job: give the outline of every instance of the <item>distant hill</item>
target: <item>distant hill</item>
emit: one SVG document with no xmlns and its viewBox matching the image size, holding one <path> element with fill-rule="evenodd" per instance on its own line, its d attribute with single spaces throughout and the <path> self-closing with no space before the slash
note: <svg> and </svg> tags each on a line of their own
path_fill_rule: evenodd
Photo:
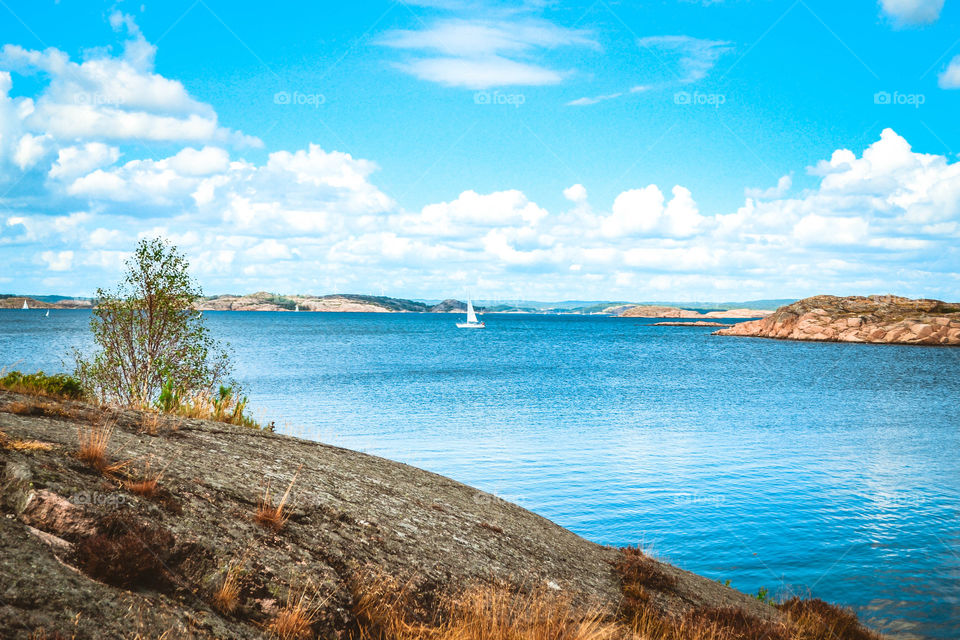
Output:
<svg viewBox="0 0 960 640">
<path fill-rule="evenodd" d="M 61 296 L 20 296 L 5 294 L 0 294 L 0 309 L 21 309 L 25 300 L 30 309 L 61 309 L 92 308 L 92 302 L 88 299 L 78 299 Z"/>
<path fill-rule="evenodd" d="M 419 301 L 381 296 L 374 296 L 354 294 L 334 294 L 321 296 L 299 295 L 282 295 L 265 292 L 259 292 L 248 295 L 224 295 L 207 297 L 195 305 L 198 310 L 221 311 L 294 311 L 359 312 L 387 313 L 394 312 L 435 313 L 448 313 L 465 312 L 466 305 L 461 301 L 450 299 L 432 305 Z M 478 306 L 478 311 L 484 310 Z"/>
<path fill-rule="evenodd" d="M 200 310 L 297 311 L 374 312 L 464 313 L 466 305 L 463 301 L 452 299 L 439 300 L 421 299 L 408 299 L 358 294 L 298 295 L 278 294 L 260 291 L 255 293 L 239 295 L 233 294 L 209 296 L 194 306 Z M 551 302 L 519 300 L 500 300 L 482 299 L 473 301 L 477 310 L 492 313 L 581 314 L 621 315 L 630 308 L 652 306 L 676 308 L 703 313 L 726 311 L 736 309 L 772 310 L 791 303 L 793 299 L 757 300 L 738 302 L 646 302 L 570 300 Z M 0 308 L 20 308 L 25 297 L 30 308 L 91 308 L 94 302 L 88 298 L 75 298 L 59 295 L 26 295 L 0 294 Z"/>
</svg>

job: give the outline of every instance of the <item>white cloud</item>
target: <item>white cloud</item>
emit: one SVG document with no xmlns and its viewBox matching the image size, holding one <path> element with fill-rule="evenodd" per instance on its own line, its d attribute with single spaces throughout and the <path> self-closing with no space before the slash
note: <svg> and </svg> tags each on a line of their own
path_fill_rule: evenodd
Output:
<svg viewBox="0 0 960 640">
<path fill-rule="evenodd" d="M 672 36 L 654 36 L 641 38 L 637 41 L 641 47 L 656 51 L 660 55 L 669 55 L 677 57 L 677 64 L 676 77 L 682 83 L 689 83 L 697 81 L 705 77 L 723 54 L 732 51 L 732 42 L 708 40 L 684 35 L 674 35 Z"/>
<path fill-rule="evenodd" d="M 456 295 L 468 286 L 479 295 L 642 299 L 672 294 L 702 297 L 775 297 L 829 291 L 846 292 L 876 281 L 887 289 L 960 298 L 960 164 L 943 156 L 915 152 L 906 140 L 888 128 L 865 151 L 840 149 L 808 169 L 814 185 L 795 191 L 790 174 L 763 188 L 746 189 L 744 204 L 731 211 L 703 211 L 690 190 L 679 184 L 666 193 L 654 184 L 626 190 L 603 203 L 581 183 L 566 188 L 558 211 L 549 210 L 519 188 L 453 193 L 445 200 L 407 211 L 378 187 L 375 162 L 309 143 L 302 149 L 274 150 L 264 159 L 245 159 L 211 133 L 205 140 L 169 139 L 162 155 L 144 155 L 140 145 L 122 145 L 111 132 L 91 130 L 78 138 L 61 136 L 77 123 L 59 122 L 72 114 L 57 90 L 93 73 L 92 60 L 115 72 L 125 65 L 147 93 L 131 112 L 186 122 L 191 115 L 216 124 L 216 115 L 208 106 L 193 102 L 179 84 L 151 78 L 153 49 L 122 15 L 113 22 L 133 35 L 118 58 L 100 52 L 78 65 L 56 50 L 15 52 L 21 65 L 42 66 L 51 83 L 29 97 L 0 70 L 0 165 L 6 180 L 22 179 L 16 201 L 0 198 L 0 260 L 30 288 L 42 293 L 48 272 L 67 273 L 78 295 L 115 280 L 134 241 L 146 235 L 165 234 L 190 256 L 195 272 L 210 293 L 262 289 L 324 293 L 334 291 L 379 292 L 425 297 Z M 526 62 L 525 56 L 558 43 L 547 33 L 473 34 L 462 43 L 432 42 L 427 56 L 469 60 L 490 41 L 504 59 Z M 48 120 L 34 117 L 46 102 L 65 108 L 47 109 Z M 99 117 L 114 117 L 100 105 L 92 105 Z M 687 63 L 688 77 L 706 66 Z"/>
<path fill-rule="evenodd" d="M 714 67 L 721 56 L 733 50 L 732 42 L 708 40 L 684 35 L 672 35 L 670 36 L 650 36 L 637 39 L 637 45 L 652 52 L 661 66 L 670 69 L 673 75 L 668 81 L 651 84 L 635 85 L 628 90 L 593 96 L 586 96 L 567 102 L 565 106 L 590 106 L 631 94 L 645 93 L 654 89 L 678 84 L 688 84 L 704 79 Z"/>
<path fill-rule="evenodd" d="M 565 106 L 591 106 L 602 102 L 616 99 L 624 95 L 621 91 L 616 93 L 607 94 L 590 97 L 584 97 L 567 102 Z"/>
<path fill-rule="evenodd" d="M 772 199 L 781 198 L 787 194 L 792 186 L 792 177 L 788 175 L 781 177 L 778 181 L 776 186 L 765 189 L 749 188 L 745 189 L 745 195 L 750 198 L 765 199 Z"/>
<path fill-rule="evenodd" d="M 69 250 L 56 252 L 50 251 L 43 252 L 40 256 L 41 260 L 47 264 L 47 268 L 51 271 L 69 271 L 72 267 L 74 252 Z"/>
<path fill-rule="evenodd" d="M 673 198 L 667 203 L 663 194 L 656 185 L 650 185 L 644 188 L 622 192 L 613 203 L 612 213 L 601 222 L 601 233 L 608 238 L 617 238 L 657 234 L 670 237 L 687 237 L 695 234 L 703 220 L 698 211 L 690 191 L 680 186 L 675 186 L 672 191 Z"/>
<path fill-rule="evenodd" d="M 561 27 L 542 19 L 525 18 L 521 19 L 474 20 L 454 19 L 439 20 L 419 30 L 396 30 L 386 33 L 378 43 L 393 49 L 412 52 L 412 58 L 397 63 L 399 68 L 421 79 L 449 86 L 473 89 L 485 89 L 494 87 L 547 85 L 560 83 L 568 71 L 555 69 L 529 59 L 535 54 L 561 47 L 597 47 L 588 32 Z"/>
<path fill-rule="evenodd" d="M 79 146 L 72 146 L 64 147 L 58 150 L 58 157 L 49 172 L 50 178 L 67 179 L 72 179 L 91 172 L 96 169 L 114 164 L 119 158 L 119 150 L 115 147 L 99 142 L 92 142 Z"/>
<path fill-rule="evenodd" d="M 945 0 L 879 0 L 882 11 L 900 25 L 907 25 L 928 24 L 938 20 Z"/>
<path fill-rule="evenodd" d="M 578 183 L 564 190 L 563 193 L 564 197 L 568 200 L 575 203 L 584 203 L 587 199 L 587 190 L 583 185 Z"/>
<path fill-rule="evenodd" d="M 129 37 L 120 56 L 112 57 L 101 51 L 80 63 L 73 62 L 65 52 L 52 48 L 38 51 L 8 44 L 0 48 L 0 68 L 26 74 L 40 74 L 50 81 L 36 98 L 15 98 L 21 128 L 33 132 L 41 132 L 65 141 L 88 140 L 214 141 L 242 146 L 262 145 L 259 140 L 219 126 L 213 107 L 193 99 L 180 82 L 156 74 L 153 68 L 154 46 L 145 40 L 130 17 L 114 13 L 110 23 L 118 30 L 126 30 Z M 0 99 L 9 95 L 9 78 L 0 78 Z"/>
<path fill-rule="evenodd" d="M 499 56 L 491 56 L 481 59 L 449 58 L 436 58 L 420 59 L 398 65 L 402 69 L 421 79 L 452 87 L 461 87 L 471 89 L 486 89 L 494 87 L 521 86 L 533 86 L 559 84 L 563 79 L 563 73 L 532 64 L 510 60 Z"/>
<path fill-rule="evenodd" d="M 951 60 L 947 67 L 938 76 L 938 83 L 941 88 L 946 89 L 960 89 L 960 54 Z"/>
<path fill-rule="evenodd" d="M 869 231 L 869 225 L 867 221 L 858 217 L 829 217 L 816 214 L 809 214 L 802 218 L 793 228 L 793 236 L 806 245 L 817 245 L 821 244 L 836 245 L 852 245 L 864 243 Z"/>
<path fill-rule="evenodd" d="M 31 169 L 48 151 L 50 137 L 47 135 L 35 136 L 28 133 L 23 135 L 18 142 L 13 158 L 18 167 L 22 170 Z"/>
</svg>

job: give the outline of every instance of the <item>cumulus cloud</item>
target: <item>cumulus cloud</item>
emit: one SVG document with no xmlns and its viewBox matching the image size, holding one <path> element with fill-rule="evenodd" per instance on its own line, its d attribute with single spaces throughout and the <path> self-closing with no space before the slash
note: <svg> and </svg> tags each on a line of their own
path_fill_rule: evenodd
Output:
<svg viewBox="0 0 960 640">
<path fill-rule="evenodd" d="M 115 12 L 110 20 L 115 29 L 126 32 L 127 36 L 122 55 L 115 57 L 101 51 L 79 63 L 71 61 L 67 54 L 55 48 L 38 51 L 8 44 L 0 48 L 0 68 L 6 71 L 0 82 L 0 99 L 9 100 L 9 71 L 24 74 L 38 74 L 49 81 L 44 89 L 37 97 L 12 99 L 20 128 L 26 132 L 40 132 L 57 139 L 67 141 L 84 140 L 213 141 L 243 146 L 259 146 L 260 140 L 220 126 L 213 108 L 192 98 L 180 82 L 155 73 L 153 65 L 155 47 L 146 41 L 131 17 Z"/>
<path fill-rule="evenodd" d="M 572 202 L 580 204 L 586 202 L 587 198 L 587 190 L 583 185 L 578 183 L 564 190 L 563 194 L 566 199 Z"/>
<path fill-rule="evenodd" d="M 880 0 L 881 11 L 899 25 L 915 25 L 928 24 L 938 20 L 945 0 Z"/>
<path fill-rule="evenodd" d="M 781 177 L 778 181 L 776 186 L 765 189 L 751 188 L 745 189 L 745 195 L 750 198 L 765 199 L 770 199 L 781 198 L 788 193 L 792 186 L 792 177 L 788 175 Z"/>
</svg>

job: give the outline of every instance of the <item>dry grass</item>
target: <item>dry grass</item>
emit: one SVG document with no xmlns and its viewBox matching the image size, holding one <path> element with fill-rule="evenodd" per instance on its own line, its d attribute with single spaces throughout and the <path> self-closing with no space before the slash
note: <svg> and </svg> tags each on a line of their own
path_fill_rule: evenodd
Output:
<svg viewBox="0 0 960 640">
<path fill-rule="evenodd" d="M 148 498 L 152 498 L 156 496 L 158 492 L 160 482 L 166 470 L 165 468 L 153 473 L 150 470 L 150 462 L 149 460 L 144 463 L 143 471 L 137 475 L 136 479 L 127 480 L 123 482 L 124 487 L 131 492 L 142 497 Z"/>
<path fill-rule="evenodd" d="M 302 467 L 302 464 L 295 473 L 282 497 L 276 506 L 273 505 L 269 483 L 266 489 L 263 497 L 260 502 L 256 513 L 254 519 L 257 523 L 267 528 L 271 528 L 275 531 L 280 531 L 284 526 L 289 518 L 289 514 L 286 508 L 292 489 Z"/>
<path fill-rule="evenodd" d="M 71 413 L 62 407 L 55 404 L 38 400 L 29 402 L 17 401 L 6 404 L 3 410 L 9 413 L 28 416 L 65 417 L 72 417 Z"/>
<path fill-rule="evenodd" d="M 226 615 L 233 614 L 239 605 L 240 599 L 240 582 L 241 572 L 244 560 L 242 559 L 227 566 L 224 577 L 218 588 L 214 592 L 212 598 L 212 604 L 218 611 Z"/>
<path fill-rule="evenodd" d="M 412 582 L 404 583 L 378 573 L 361 574 L 353 581 L 351 588 L 358 628 L 353 640 L 881 640 L 881 636 L 864 628 L 853 613 L 816 600 L 793 599 L 777 606 L 784 615 L 777 621 L 762 620 L 738 609 L 704 607 L 691 610 L 684 615 L 671 616 L 663 612 L 650 596 L 650 589 L 675 589 L 677 585 L 658 565 L 637 550 L 625 553 L 619 566 L 628 576 L 640 581 L 633 593 L 645 592 L 647 597 L 635 598 L 631 606 L 622 608 L 617 615 L 609 615 L 599 608 L 576 606 L 566 595 L 547 589 L 522 591 L 504 586 L 482 586 L 469 589 L 454 597 L 433 593 L 416 593 Z"/>
<path fill-rule="evenodd" d="M 35 440 L 23 440 L 11 438 L 4 432 L 0 430 L 0 448 L 10 451 L 15 451 L 23 453 L 33 453 L 41 451 L 49 451 L 54 448 L 54 444 Z"/>
<path fill-rule="evenodd" d="M 220 386 L 219 393 L 214 394 L 203 392 L 177 401 L 175 405 L 169 408 L 168 412 L 186 418 L 213 421 L 258 429 L 262 428 L 260 424 L 246 413 L 247 398 L 236 395 L 232 388 Z"/>
<path fill-rule="evenodd" d="M 546 590 L 522 593 L 502 587 L 475 587 L 454 598 L 440 596 L 439 607 L 431 613 L 413 595 L 411 583 L 402 584 L 393 579 L 381 576 L 359 580 L 354 586 L 354 611 L 360 626 L 358 640 L 618 640 L 632 637 L 625 626 L 606 619 L 600 609 L 577 611 L 566 597 Z"/>
<path fill-rule="evenodd" d="M 155 436 L 158 434 L 161 421 L 159 415 L 155 413 L 145 413 L 142 417 L 140 425 L 140 432 Z"/>
<path fill-rule="evenodd" d="M 133 459 L 117 462 L 110 462 L 111 454 L 107 451 L 114 431 L 115 423 L 111 421 L 102 421 L 97 424 L 78 427 L 78 434 L 79 444 L 76 457 L 104 475 L 115 475 L 123 470 L 133 463 Z"/>
<path fill-rule="evenodd" d="M 323 604 L 316 589 L 309 582 L 300 588 L 290 587 L 286 602 L 266 627 L 275 636 L 281 640 L 304 640 L 315 637 L 313 626 L 317 620 L 320 609 Z"/>
</svg>

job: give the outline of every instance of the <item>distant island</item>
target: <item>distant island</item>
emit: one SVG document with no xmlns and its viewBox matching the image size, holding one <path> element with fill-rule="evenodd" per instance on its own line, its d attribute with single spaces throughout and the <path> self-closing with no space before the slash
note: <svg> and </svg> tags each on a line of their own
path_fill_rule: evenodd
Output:
<svg viewBox="0 0 960 640">
<path fill-rule="evenodd" d="M 438 301 L 418 300 L 357 294 L 298 295 L 282 294 L 261 291 L 250 294 L 229 294 L 204 297 L 194 305 L 198 311 L 268 311 L 408 313 L 466 313 L 466 303 L 452 298 Z M 760 318 L 772 313 L 772 309 L 793 300 L 739 302 L 735 303 L 696 302 L 692 303 L 664 303 L 593 301 L 571 301 L 551 302 L 474 300 L 475 308 L 482 313 L 512 313 L 602 315 L 623 317 L 712 319 L 719 318 Z M 44 295 L 22 295 L 0 294 L 0 309 L 22 309 L 25 302 L 30 309 L 89 309 L 95 307 L 95 300 L 90 298 Z"/>
</svg>

